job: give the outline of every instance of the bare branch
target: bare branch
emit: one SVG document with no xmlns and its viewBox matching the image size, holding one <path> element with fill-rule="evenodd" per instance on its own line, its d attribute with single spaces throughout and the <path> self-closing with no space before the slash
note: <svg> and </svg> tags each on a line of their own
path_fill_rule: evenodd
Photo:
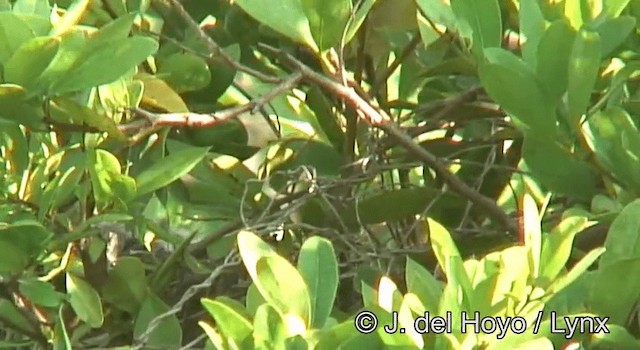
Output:
<svg viewBox="0 0 640 350">
<path fill-rule="evenodd" d="M 119 130 L 126 134 L 138 133 L 142 130 L 147 129 L 154 129 L 160 127 L 176 126 L 185 127 L 210 127 L 227 120 L 232 119 L 244 113 L 250 112 L 254 112 L 279 95 L 292 89 L 302 80 L 302 73 L 296 72 L 283 81 L 266 94 L 251 101 L 243 105 L 230 108 L 210 114 L 186 113 L 154 113 L 138 108 L 131 109 L 140 118 L 128 123 L 118 126 Z"/>
</svg>

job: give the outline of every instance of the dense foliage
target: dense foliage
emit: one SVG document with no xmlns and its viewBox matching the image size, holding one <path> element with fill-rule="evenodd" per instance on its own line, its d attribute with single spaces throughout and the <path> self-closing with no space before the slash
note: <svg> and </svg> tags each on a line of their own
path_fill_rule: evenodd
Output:
<svg viewBox="0 0 640 350">
<path fill-rule="evenodd" d="M 640 278 L 640 134 L 638 130 L 640 47 L 638 32 L 639 0 L 251 0 L 0 0 L 0 345 L 5 348 L 78 349 L 334 349 L 338 348 L 513 349 L 640 349 Z M 462 317 L 485 317 L 474 327 Z M 437 317 L 450 327 L 438 332 Z"/>
</svg>

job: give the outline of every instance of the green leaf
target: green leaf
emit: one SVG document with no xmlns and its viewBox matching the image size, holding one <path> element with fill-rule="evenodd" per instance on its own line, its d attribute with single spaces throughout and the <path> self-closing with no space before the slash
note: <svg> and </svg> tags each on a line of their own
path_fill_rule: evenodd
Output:
<svg viewBox="0 0 640 350">
<path fill-rule="evenodd" d="M 278 255 L 273 248 L 259 237 L 250 231 L 240 231 L 237 236 L 238 249 L 244 264 L 249 274 L 254 282 L 257 280 L 257 262 L 264 257 L 273 256 Z"/>
<path fill-rule="evenodd" d="M 520 19 L 520 34 L 523 35 L 526 40 L 522 48 L 522 55 L 525 61 L 532 67 L 537 67 L 538 45 L 545 32 L 545 20 L 537 0 L 520 0 L 520 7 L 519 15 Z M 542 54 L 551 54 L 551 52 L 546 52 Z"/>
<path fill-rule="evenodd" d="M 246 342 L 247 338 L 251 336 L 254 330 L 247 312 L 243 308 L 241 304 L 234 300 L 227 297 L 221 296 L 214 300 L 208 299 L 202 299 L 201 302 L 204 307 L 215 320 L 216 325 L 225 337 L 233 339 L 236 342 L 241 344 Z"/>
<path fill-rule="evenodd" d="M 640 144 L 640 137 L 634 122 L 629 114 L 623 109 L 617 107 L 613 107 L 605 110 L 597 112 L 589 118 L 587 122 L 583 125 L 586 140 L 596 156 L 596 160 L 614 176 L 619 181 L 633 191 L 640 192 L 640 163 L 637 162 L 639 151 L 631 145 L 635 145 Z"/>
<path fill-rule="evenodd" d="M 339 123 L 338 117 L 337 113 L 333 111 L 332 107 L 328 99 L 318 87 L 312 87 L 306 95 L 306 102 L 308 106 L 314 113 L 320 127 L 336 150 L 343 150 L 345 135 Z"/>
<path fill-rule="evenodd" d="M 189 172 L 205 157 L 210 148 L 188 147 L 177 152 L 173 152 L 138 175 L 136 181 L 138 188 L 138 196 L 149 193 L 166 186 Z"/>
<path fill-rule="evenodd" d="M 435 23 L 441 24 L 445 26 L 449 29 L 454 30 L 456 25 L 456 19 L 454 14 L 452 8 L 442 1 L 438 0 L 417 0 L 416 3 L 421 12 L 432 21 Z"/>
<path fill-rule="evenodd" d="M 89 0 L 76 0 L 68 7 L 64 14 L 54 25 L 54 27 L 51 32 L 52 35 L 59 35 L 70 30 L 73 26 L 79 23 L 89 8 L 91 1 Z"/>
<path fill-rule="evenodd" d="M 551 138 L 545 138 L 532 135 L 525 137 L 522 153 L 529 170 L 533 172 L 540 183 L 550 190 L 581 200 L 590 200 L 592 196 L 596 194 L 597 190 L 596 185 L 596 175 L 587 163 L 568 151 Z"/>
<path fill-rule="evenodd" d="M 599 265 L 603 267 L 619 260 L 628 259 L 636 259 L 640 258 L 640 223 L 637 219 L 640 214 L 640 200 L 636 200 L 624 207 L 624 208 L 612 223 L 605 242 L 606 253 L 601 258 Z"/>
<path fill-rule="evenodd" d="M 536 76 L 535 72 L 525 63 L 509 51 L 498 48 L 490 48 L 485 50 L 486 61 L 479 65 L 480 79 L 488 94 L 517 120 L 521 129 L 529 130 L 533 133 L 547 135 L 552 139 L 557 132 L 554 107 L 550 105 Z"/>
<path fill-rule="evenodd" d="M 527 193 L 525 193 L 523 199 L 523 205 L 522 209 L 523 213 L 523 223 L 525 246 L 526 244 L 529 264 L 533 278 L 537 277 L 540 271 L 540 263 L 542 243 L 541 217 L 534 199 Z"/>
<path fill-rule="evenodd" d="M 169 316 L 164 317 L 157 323 L 155 328 L 149 333 L 145 343 L 145 349 L 175 349 L 180 347 L 182 342 L 182 330 L 180 322 L 174 314 Z M 168 312 L 170 308 L 157 296 L 150 293 L 142 305 L 136 318 L 133 333 L 135 339 L 140 340 L 141 336 L 148 331 L 151 322 L 160 315 Z"/>
<path fill-rule="evenodd" d="M 254 323 L 253 327 L 254 331 L 253 335 L 256 348 L 285 348 L 285 341 L 288 336 L 284 321 L 275 308 L 269 304 L 262 304 L 258 309 L 254 318 Z"/>
<path fill-rule="evenodd" d="M 0 256 L 3 256 L 0 260 L 0 273 L 16 273 L 22 271 L 27 265 L 32 258 L 40 254 L 46 243 L 54 234 L 37 222 L 30 220 L 25 220 L 10 224 L 0 223 Z"/>
<path fill-rule="evenodd" d="M 450 266 L 450 259 L 454 257 L 460 257 L 460 254 L 449 232 L 439 223 L 427 217 L 427 222 L 426 222 L 433 251 L 440 265 L 446 273 L 448 275 L 454 272 L 446 269 Z"/>
<path fill-rule="evenodd" d="M 598 34 L 601 40 L 601 57 L 604 58 L 606 57 L 627 39 L 636 25 L 636 19 L 631 16 L 621 16 L 621 17 L 610 19 L 605 21 L 596 27 L 595 30 Z"/>
<path fill-rule="evenodd" d="M 591 94 L 597 79 L 601 61 L 601 51 L 600 38 L 598 33 L 580 29 L 573 45 L 569 61 L 568 78 L 568 93 L 567 97 L 569 124 L 573 127 L 578 128 L 577 124 L 591 102 Z"/>
<path fill-rule="evenodd" d="M 623 350 L 634 350 L 640 348 L 640 340 L 636 339 L 624 326 L 613 324 L 607 324 L 608 332 L 604 333 L 592 334 L 590 344 L 593 348 L 612 348 Z"/>
<path fill-rule="evenodd" d="M 588 6 L 585 1 L 579 0 L 565 0 L 564 7 L 564 12 L 565 16 L 569 21 L 572 27 L 577 30 L 581 28 L 585 20 L 589 21 L 589 10 L 584 7 Z"/>
<path fill-rule="evenodd" d="M 584 274 L 587 270 L 606 250 L 604 247 L 600 248 L 594 249 L 585 255 L 567 274 L 563 275 L 555 280 L 548 289 L 548 295 L 552 295 L 559 292 L 575 281 Z"/>
<path fill-rule="evenodd" d="M 26 22 L 26 21 L 16 14 L 9 12 L 0 12 L 0 65 L 4 65 L 19 47 L 36 36 L 35 32 L 32 29 Z"/>
<path fill-rule="evenodd" d="M 109 273 L 108 278 L 102 290 L 103 299 L 114 307 L 128 312 L 132 314 L 137 314 L 143 301 L 144 301 L 148 291 L 147 279 L 145 277 L 145 268 L 142 262 L 137 257 L 120 257 Z"/>
<path fill-rule="evenodd" d="M 199 90 L 208 86 L 211 81 L 211 74 L 207 62 L 203 59 L 193 54 L 180 52 L 181 53 L 175 53 L 159 61 L 157 75 L 161 77 L 165 81 L 178 93 Z"/>
<path fill-rule="evenodd" d="M 261 258 L 256 262 L 256 269 L 257 279 L 254 281 L 262 296 L 279 311 L 286 323 L 290 335 L 301 334 L 310 327 L 311 303 L 308 289 L 305 281 L 297 270 L 285 259 L 278 255 L 274 255 Z"/>
<path fill-rule="evenodd" d="M 23 279 L 19 281 L 19 287 L 20 291 L 30 302 L 41 306 L 53 308 L 57 308 L 65 297 L 64 294 L 56 291 L 54 286 L 50 283 L 33 278 Z"/>
<path fill-rule="evenodd" d="M 271 161 L 270 171 L 295 170 L 302 166 L 313 166 L 318 175 L 331 176 L 335 176 L 339 175 L 342 164 L 342 157 L 338 150 L 325 143 L 314 140 L 294 138 L 288 138 L 272 146 L 275 151 L 275 155 Z"/>
<path fill-rule="evenodd" d="M 60 42 L 58 38 L 50 37 L 38 37 L 26 42 L 17 50 L 5 64 L 4 71 L 5 81 L 17 84 L 29 89 L 36 85 L 37 79 L 46 69 L 52 61 L 57 53 Z M 33 96 L 41 91 L 29 91 Z"/>
<path fill-rule="evenodd" d="M 392 190 L 369 196 L 360 200 L 346 208 L 343 215 L 345 223 L 348 227 L 357 227 L 359 223 L 366 224 L 375 224 L 390 221 L 402 220 L 412 215 L 419 214 L 423 212 L 438 196 L 439 191 L 432 188 L 420 187 L 418 188 L 405 188 L 397 190 Z M 444 195 L 442 200 L 447 209 L 458 208 L 458 204 L 461 204 L 460 208 L 464 208 L 464 204 L 457 197 Z M 397 205 L 397 203 L 403 203 L 403 205 Z"/>
<path fill-rule="evenodd" d="M 568 84 L 568 79 L 569 61 L 575 39 L 576 33 L 565 20 L 558 20 L 551 23 L 542 36 L 538 45 L 537 56 L 537 73 L 540 79 L 551 104 L 554 108 L 566 91 Z"/>
<path fill-rule="evenodd" d="M 369 13 L 373 6 L 378 0 L 364 0 L 360 2 L 360 7 L 355 11 L 355 15 L 353 16 L 353 20 L 348 23 L 347 32 L 345 39 L 345 43 L 348 43 L 355 35 L 359 29 Z"/>
<path fill-rule="evenodd" d="M 106 114 L 100 114 L 94 109 L 79 104 L 68 98 L 55 98 L 50 101 L 50 112 L 53 119 L 71 124 L 80 125 L 86 125 L 97 129 L 102 132 L 107 132 L 110 136 L 116 140 L 122 141 L 126 140 L 125 135 L 118 128 L 116 122 Z"/>
<path fill-rule="evenodd" d="M 437 312 L 438 303 L 442 294 L 443 284 L 436 279 L 428 270 L 421 265 L 415 262 L 411 259 L 407 257 L 405 270 L 407 287 L 408 292 L 415 294 L 429 311 L 434 313 Z"/>
<path fill-rule="evenodd" d="M 311 33 L 309 22 L 306 17 L 303 6 L 300 0 L 238 0 L 234 2 L 252 17 L 279 33 L 297 42 L 307 45 L 317 52 L 317 47 Z"/>
<path fill-rule="evenodd" d="M 127 201 L 133 198 L 135 191 L 135 183 L 133 179 L 127 176 L 121 174 L 121 167 L 119 161 L 114 155 L 107 151 L 100 149 L 92 149 L 87 152 L 87 166 L 89 170 L 94 196 L 99 207 L 103 207 L 114 201 L 118 203 Z"/>
<path fill-rule="evenodd" d="M 323 328 L 332 310 L 337 291 L 339 279 L 339 274 L 336 255 L 332 245 L 330 241 L 322 237 L 314 236 L 306 240 L 302 246 L 298 260 L 298 268 L 308 287 L 311 304 L 311 310 L 312 320 L 311 325 L 315 328 Z"/>
<path fill-rule="evenodd" d="M 538 279 L 545 284 L 549 283 L 558 276 L 558 275 L 565 267 L 565 265 L 569 258 L 571 253 L 572 244 L 575 236 L 589 226 L 588 221 L 585 217 L 573 216 L 564 219 L 554 228 L 552 232 L 546 235 L 543 243 L 541 257 L 541 271 Z"/>
<path fill-rule="evenodd" d="M 640 268 L 640 257 L 628 258 L 630 259 L 623 258 L 612 261 L 608 259 L 606 264 L 601 264 L 593 276 L 594 280 L 591 286 L 589 297 L 589 303 L 592 312 L 610 317 L 610 323 L 622 325 L 627 322 L 632 312 L 630 305 L 634 304 L 640 296 L 640 280 L 633 278 L 629 278 L 630 271 L 638 271 Z M 608 250 L 601 259 L 605 258 L 609 252 Z M 610 292 L 615 290 L 615 294 Z"/>
<path fill-rule="evenodd" d="M 31 332 L 35 331 L 32 323 L 26 317 L 22 311 L 12 302 L 6 299 L 2 298 L 0 301 L 0 320 L 8 325 L 12 326 L 19 330 L 26 332 Z"/>
<path fill-rule="evenodd" d="M 35 0 L 18 0 L 14 2 L 12 10 L 14 13 L 31 14 L 46 17 L 50 17 L 51 9 L 47 1 Z"/>
<path fill-rule="evenodd" d="M 333 47 L 337 47 L 340 43 L 348 20 L 351 14 L 351 9 L 352 5 L 351 0 L 301 0 L 302 7 L 308 21 L 311 33 L 320 51 L 324 51 Z"/>
<path fill-rule="evenodd" d="M 91 285 L 81 278 L 67 272 L 66 279 L 66 285 L 70 303 L 77 316 L 91 327 L 93 328 L 97 328 L 101 327 L 104 321 L 104 317 L 102 305 L 99 295 Z"/>
<path fill-rule="evenodd" d="M 616 18 L 620 16 L 620 15 L 628 5 L 630 2 L 630 0 L 602 0 L 602 15 L 606 15 L 610 18 Z"/>
<path fill-rule="evenodd" d="M 474 51 L 478 57 L 482 55 L 483 49 L 501 46 L 502 36 L 502 22 L 500 8 L 497 0 L 451 0 L 451 7 L 458 21 L 461 33 L 472 39 Z"/>
<path fill-rule="evenodd" d="M 146 37 L 136 36 L 127 38 L 116 40 L 91 52 L 56 81 L 51 88 L 52 93 L 58 94 L 58 95 L 82 90 L 115 81 L 141 63 L 158 49 L 158 44 L 156 40 Z"/>
</svg>

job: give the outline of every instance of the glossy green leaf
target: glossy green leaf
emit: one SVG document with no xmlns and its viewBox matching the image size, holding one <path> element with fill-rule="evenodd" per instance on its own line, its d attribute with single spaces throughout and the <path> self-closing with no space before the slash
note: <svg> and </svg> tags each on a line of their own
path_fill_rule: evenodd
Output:
<svg viewBox="0 0 640 350">
<path fill-rule="evenodd" d="M 153 39 L 146 37 L 136 36 L 113 41 L 109 44 L 99 48 L 87 55 L 82 61 L 75 65 L 55 82 L 51 88 L 52 92 L 59 94 L 78 91 L 104 84 L 112 82 L 131 70 L 141 63 L 158 49 L 158 43 Z"/>
<path fill-rule="evenodd" d="M 0 64 L 5 64 L 18 48 L 28 41 L 34 38 L 36 34 L 24 19 L 17 15 L 11 12 L 0 12 Z"/>
<path fill-rule="evenodd" d="M 542 185 L 546 187 L 550 190 L 582 200 L 590 200 L 593 195 L 597 192 L 596 185 L 596 175 L 587 163 L 579 159 L 576 155 L 571 153 L 552 139 L 533 136 L 525 137 L 522 153 L 527 166 L 535 175 Z"/>
<path fill-rule="evenodd" d="M 280 312 L 284 319 L 290 334 L 298 334 L 309 328 L 311 313 L 311 302 L 309 292 L 305 281 L 297 270 L 284 258 L 278 255 L 264 257 L 259 259 L 256 264 L 256 268 L 257 280 L 254 281 L 258 289 L 263 297 Z"/>
<path fill-rule="evenodd" d="M 23 44 L 11 57 L 6 63 L 4 69 L 5 81 L 20 85 L 28 89 L 36 84 L 38 77 L 42 74 L 52 61 L 57 53 L 59 46 L 59 39 L 54 37 L 37 37 Z M 29 91 L 33 94 L 37 92 Z"/>
<path fill-rule="evenodd" d="M 564 7 L 564 12 L 565 16 L 569 21 L 572 27 L 577 30 L 580 29 L 584 22 L 589 20 L 589 9 L 585 8 L 589 5 L 587 3 L 581 0 L 565 0 Z"/>
<path fill-rule="evenodd" d="M 539 50 L 538 45 L 545 32 L 545 20 L 537 0 L 521 0 L 519 13 L 520 19 L 520 34 L 525 37 L 525 42 L 522 47 L 522 55 L 524 60 L 532 67 L 537 67 L 537 59 Z M 545 52 L 542 54 L 550 54 L 550 52 Z"/>
<path fill-rule="evenodd" d="M 173 152 L 144 171 L 137 176 L 136 181 L 138 188 L 138 196 L 152 192 L 169 184 L 186 174 L 190 171 L 205 157 L 210 148 L 190 147 L 176 152 Z"/>
<path fill-rule="evenodd" d="M 604 247 L 594 249 L 588 253 L 566 274 L 561 276 L 554 281 L 548 289 L 549 293 L 549 296 L 559 292 L 575 281 L 585 273 L 593 264 L 606 250 Z"/>
<path fill-rule="evenodd" d="M 627 39 L 636 25 L 636 18 L 629 16 L 623 16 L 611 19 L 605 21 L 596 27 L 595 30 L 598 34 L 601 40 L 601 57 L 604 58 L 610 54 Z"/>
<path fill-rule="evenodd" d="M 558 103 L 563 95 L 566 91 L 568 84 L 568 77 L 569 61 L 576 33 L 566 21 L 562 20 L 558 20 L 551 23 L 542 36 L 538 44 L 537 57 L 537 73 L 541 81 L 546 94 L 549 98 L 550 103 L 554 106 Z"/>
<path fill-rule="evenodd" d="M 452 238 L 447 229 L 437 222 L 429 218 L 428 217 L 426 224 L 429 236 L 434 253 L 440 265 L 448 275 L 454 272 L 450 270 L 446 270 L 450 265 L 450 258 L 455 257 L 460 257 L 460 254 Z"/>
<path fill-rule="evenodd" d="M 216 325 L 225 337 L 233 338 L 236 343 L 244 343 L 248 337 L 252 335 L 254 329 L 250 321 L 250 317 L 244 309 L 241 304 L 234 300 L 223 296 L 213 299 L 202 299 L 201 302 L 204 307 L 216 321 Z"/>
<path fill-rule="evenodd" d="M 269 304 L 262 304 L 257 310 L 254 319 L 253 327 L 254 331 L 253 335 L 254 339 L 254 343 L 256 347 L 273 348 L 284 348 L 286 339 L 288 336 L 284 322 L 278 311 Z"/>
<path fill-rule="evenodd" d="M 252 17 L 279 33 L 300 43 L 305 44 L 315 50 L 318 49 L 311 33 L 309 22 L 305 14 L 303 6 L 300 0 L 239 0 L 234 2 Z"/>
<path fill-rule="evenodd" d="M 133 198 L 135 194 L 135 183 L 133 179 L 125 175 L 121 174 L 121 167 L 118 159 L 111 153 L 101 149 L 93 150 L 87 152 L 87 164 L 95 198 L 98 206 L 102 207 L 107 205 L 113 201 L 120 202 L 125 202 Z"/>
<path fill-rule="evenodd" d="M 525 193 L 522 202 L 523 220 L 524 238 L 527 249 L 530 271 L 534 278 L 538 276 L 540 268 L 540 259 L 542 244 L 541 217 L 535 200 L 527 193 Z"/>
<path fill-rule="evenodd" d="M 572 127 L 576 127 L 581 117 L 585 112 L 591 101 L 591 95 L 598 76 L 598 72 L 601 64 L 601 50 L 600 37 L 596 32 L 592 32 L 585 30 L 580 30 L 577 35 L 573 45 L 569 62 L 568 77 L 568 90 L 567 98 L 569 122 Z"/>
<path fill-rule="evenodd" d="M 77 316 L 93 328 L 98 328 L 102 326 L 104 319 L 102 304 L 100 297 L 94 288 L 87 282 L 81 278 L 69 273 L 66 276 L 66 285 L 70 303 Z"/>
<path fill-rule="evenodd" d="M 160 319 L 153 330 L 149 332 L 145 344 L 149 348 L 173 349 L 181 347 L 182 339 L 182 330 L 180 322 L 174 314 Z M 169 306 L 154 294 L 150 294 L 142 305 L 136 318 L 133 333 L 135 339 L 140 340 L 141 336 L 148 332 L 151 322 L 159 316 L 170 310 Z"/>
<path fill-rule="evenodd" d="M 602 3 L 603 9 L 602 13 L 610 18 L 616 18 L 620 16 L 620 15 L 625 9 L 629 4 L 632 0 L 603 0 Z"/>
<path fill-rule="evenodd" d="M 459 27 L 463 35 L 470 35 L 469 39 L 472 39 L 474 52 L 479 56 L 483 53 L 483 49 L 501 46 L 502 34 L 502 19 L 499 5 L 497 0 L 451 0 L 451 7 L 458 21 Z"/>
<path fill-rule="evenodd" d="M 311 325 L 315 328 L 322 328 L 325 324 L 332 310 L 337 291 L 339 279 L 339 274 L 336 255 L 331 242 L 325 238 L 314 236 L 307 239 L 302 246 L 298 260 L 298 269 L 306 283 L 311 301 L 311 308 L 312 320 Z"/>
<path fill-rule="evenodd" d="M 273 248 L 259 237 L 250 231 L 240 231 L 237 236 L 237 240 L 239 252 L 242 258 L 242 260 L 249 274 L 254 282 L 254 284 L 258 277 L 257 272 L 257 261 L 264 257 L 278 255 Z"/>
<path fill-rule="evenodd" d="M 145 267 L 141 260 L 135 257 L 120 257 L 109 272 L 108 278 L 102 290 L 103 299 L 114 307 L 128 312 L 135 315 L 138 311 L 147 294 L 148 289 L 147 280 L 145 277 Z"/>
<path fill-rule="evenodd" d="M 549 283 L 560 274 L 569 258 L 571 253 L 572 244 L 575 236 L 589 226 L 588 221 L 585 217 L 571 216 L 562 220 L 549 234 L 545 235 L 542 248 L 541 257 L 541 270 L 539 278 L 542 283 Z"/>
<path fill-rule="evenodd" d="M 37 280 L 39 279 L 24 279 L 19 281 L 19 290 L 30 302 L 41 306 L 53 308 L 57 308 L 64 299 L 65 295 L 55 290 L 54 285 L 48 282 Z"/>
<path fill-rule="evenodd" d="M 602 264 L 593 276 L 594 280 L 589 295 L 589 303 L 593 312 L 610 317 L 610 323 L 622 325 L 626 323 L 633 311 L 629 306 L 635 303 L 640 295 L 640 280 L 633 278 L 629 278 L 630 271 L 638 271 L 640 268 L 640 257 L 628 258 L 621 258 L 614 260 L 608 259 L 606 264 Z M 608 250 L 601 258 L 605 258 L 609 252 Z M 615 294 L 610 292 L 615 290 Z"/>
<path fill-rule="evenodd" d="M 534 71 L 524 62 L 510 52 L 499 48 L 490 48 L 485 50 L 486 62 L 482 63 L 479 68 L 480 79 L 488 94 L 519 122 L 516 126 L 534 133 L 548 135 L 551 139 L 557 131 L 554 108 L 549 103 Z"/>
<path fill-rule="evenodd" d="M 348 20 L 351 14 L 351 10 L 352 4 L 350 0 L 301 0 L 302 7 L 308 21 L 310 30 L 316 44 L 322 52 L 333 47 L 337 47 L 340 43 Z"/>
</svg>

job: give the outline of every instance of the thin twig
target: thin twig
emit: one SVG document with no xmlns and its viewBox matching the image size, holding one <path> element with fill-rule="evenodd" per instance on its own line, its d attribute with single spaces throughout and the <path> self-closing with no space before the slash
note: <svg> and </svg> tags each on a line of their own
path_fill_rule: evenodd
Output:
<svg viewBox="0 0 640 350">
<path fill-rule="evenodd" d="M 403 48 L 401 52 L 387 68 L 383 71 L 381 75 L 375 79 L 375 83 L 370 91 L 372 95 L 376 95 L 378 91 L 381 87 L 389 78 L 396 70 L 402 63 L 402 62 L 410 56 L 421 41 L 421 36 L 417 31 L 412 34 L 412 38 L 408 44 Z"/>
<path fill-rule="evenodd" d="M 289 54 L 261 43 L 260 47 L 270 54 L 280 59 L 286 64 L 303 75 L 305 79 L 314 83 L 344 100 L 358 110 L 361 118 L 371 125 L 384 131 L 392 137 L 401 145 L 421 159 L 439 175 L 450 187 L 454 191 L 470 200 L 475 204 L 483 208 L 505 229 L 511 232 L 516 232 L 516 227 L 512 219 L 497 205 L 493 199 L 486 197 L 469 186 L 450 172 L 446 166 L 434 155 L 419 145 L 396 124 L 386 113 L 365 100 L 352 88 L 344 86 L 333 80 L 316 72 Z"/>
<path fill-rule="evenodd" d="M 173 315 L 181 311 L 182 307 L 194 296 L 201 290 L 208 288 L 210 288 L 217 278 L 228 268 L 239 265 L 239 261 L 234 250 L 225 258 L 225 262 L 212 271 L 210 275 L 204 281 L 199 284 L 190 286 L 178 302 L 168 311 L 156 316 L 149 324 L 146 330 L 140 335 L 136 341 L 137 345 L 133 347 L 134 350 L 138 350 L 144 348 L 148 339 L 151 334 L 160 324 L 164 319 Z"/>
<path fill-rule="evenodd" d="M 167 2 L 186 23 L 190 27 L 195 31 L 203 43 L 205 43 L 210 53 L 210 57 L 220 57 L 229 66 L 237 70 L 253 76 L 264 82 L 271 83 L 280 83 L 281 79 L 277 77 L 260 72 L 244 65 L 237 61 L 230 55 L 223 50 L 198 24 L 188 13 L 178 0 L 167 0 Z M 159 0 L 155 1 L 162 4 L 166 1 Z"/>
</svg>

